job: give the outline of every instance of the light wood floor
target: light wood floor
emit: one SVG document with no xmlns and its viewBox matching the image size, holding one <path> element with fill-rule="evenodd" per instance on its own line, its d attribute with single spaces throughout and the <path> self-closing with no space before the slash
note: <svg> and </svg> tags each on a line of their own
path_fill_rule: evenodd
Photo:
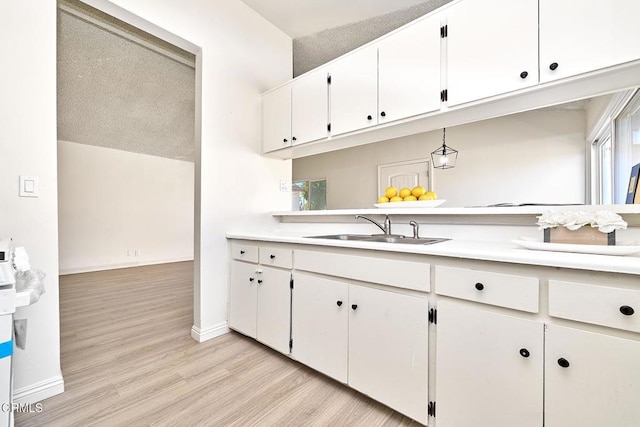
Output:
<svg viewBox="0 0 640 427">
<path fill-rule="evenodd" d="M 64 276 L 60 280 L 61 361 L 66 392 L 43 401 L 44 409 L 41 413 L 16 413 L 16 426 L 86 426 L 93 425 L 116 426 L 158 425 L 175 426 L 374 426 L 419 425 L 384 406 L 240 334 L 230 333 L 200 344 L 189 337 L 193 319 L 192 262 L 184 262 Z"/>
</svg>

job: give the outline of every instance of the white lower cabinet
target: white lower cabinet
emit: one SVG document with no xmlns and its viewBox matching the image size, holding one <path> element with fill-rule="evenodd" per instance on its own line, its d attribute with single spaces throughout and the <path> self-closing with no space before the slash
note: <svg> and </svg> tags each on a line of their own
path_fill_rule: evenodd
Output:
<svg viewBox="0 0 640 427">
<path fill-rule="evenodd" d="M 292 332 L 293 342 L 292 357 L 350 386 L 400 412 L 425 424 L 427 420 L 428 356 L 428 303 L 426 299 L 342 282 L 326 278 L 299 273 L 294 276 Z"/>
<path fill-rule="evenodd" d="M 292 333 L 293 345 L 292 356 L 297 360 L 343 383 L 347 383 L 348 333 L 348 284 L 339 281 L 303 274 L 296 273 L 294 280 L 292 315 Z"/>
<path fill-rule="evenodd" d="M 637 427 L 640 423 L 640 342 L 554 325 L 548 325 L 545 340 L 546 351 L 545 374 L 545 427 Z"/>
<path fill-rule="evenodd" d="M 490 426 L 495 427 L 541 427 L 543 418 L 543 401 L 544 325 L 538 322 L 466 307 L 449 301 L 439 301 L 437 318 L 436 385 L 436 418 L 438 427 Z"/>
<path fill-rule="evenodd" d="M 229 292 L 229 327 L 253 338 L 285 354 L 289 352 L 291 299 L 290 289 L 291 271 L 237 261 L 231 261 L 231 280 Z"/>
<path fill-rule="evenodd" d="M 426 424 L 427 420 L 428 388 L 428 303 L 426 299 L 361 286 L 349 285 L 349 355 L 348 384 L 355 389 L 360 391 L 412 418 Z"/>
</svg>

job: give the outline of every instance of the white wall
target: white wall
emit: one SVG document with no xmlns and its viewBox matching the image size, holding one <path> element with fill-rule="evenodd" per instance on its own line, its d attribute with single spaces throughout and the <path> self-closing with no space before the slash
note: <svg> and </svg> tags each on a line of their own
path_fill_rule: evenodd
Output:
<svg viewBox="0 0 640 427">
<path fill-rule="evenodd" d="M 276 210 L 289 209 L 290 193 L 279 192 L 279 180 L 291 180 L 291 161 L 267 159 L 260 155 L 261 129 L 261 111 L 260 94 L 292 77 L 292 39 L 277 29 L 239 0 L 178 2 L 171 0 L 115 0 L 111 3 L 101 0 L 86 0 L 86 3 L 104 8 L 114 4 L 143 19 L 200 47 L 202 52 L 197 56 L 196 85 L 197 108 L 201 112 L 200 159 L 196 160 L 195 289 L 195 302 L 193 336 L 200 340 L 207 339 L 227 331 L 228 248 L 225 233 L 232 227 L 274 222 L 267 213 Z M 144 27 L 144 21 L 136 24 Z"/>
<path fill-rule="evenodd" d="M 290 194 L 278 192 L 279 179 L 290 180 L 291 162 L 265 159 L 258 154 L 260 143 L 260 93 L 291 78 L 291 39 L 270 24 L 238 0 L 178 2 L 171 0 L 119 0 L 113 3 L 103 0 L 86 0 L 90 4 L 126 15 L 115 3 L 200 47 L 197 75 L 197 107 L 201 117 L 201 133 L 196 136 L 201 149 L 201 159 L 196 162 L 196 252 L 203 261 L 196 266 L 195 328 L 205 339 L 226 330 L 227 270 L 227 248 L 225 232 L 232 225 L 271 221 L 265 212 L 288 209 Z M 13 236 L 17 244 L 27 246 L 34 266 L 47 272 L 47 292 L 35 306 L 19 310 L 17 317 L 29 317 L 28 350 L 16 352 L 14 385 L 20 397 L 31 402 L 62 391 L 59 351 L 57 184 L 56 154 L 56 2 L 37 0 L 5 0 L 0 3 L 0 43 L 4 66 L 0 68 L 0 114 L 3 134 L 0 143 L 0 234 Z M 17 197 L 19 173 L 40 176 L 41 194 L 40 199 L 22 199 Z M 156 33 L 147 22 L 147 30 Z"/>
<path fill-rule="evenodd" d="M 0 50 L 3 56 L 3 65 L 0 69 L 0 123 L 3 132 L 0 141 L 0 236 L 13 236 L 15 245 L 27 247 L 32 266 L 46 272 L 45 284 L 46 292 L 38 303 L 32 306 L 18 309 L 15 318 L 28 318 L 27 350 L 16 350 L 14 358 L 14 385 L 18 398 L 28 393 L 35 397 L 61 392 L 63 387 L 60 369 L 59 342 L 57 199 L 56 158 L 56 2 L 36 0 L 5 0 L 0 3 Z M 18 178 L 20 174 L 39 176 L 40 198 L 18 198 Z"/>
<path fill-rule="evenodd" d="M 434 187 L 440 199 L 447 199 L 446 207 L 483 205 L 506 202 L 519 203 L 535 202 L 558 203 L 583 203 L 585 195 L 585 113 L 581 111 L 533 111 L 479 122 L 447 129 L 447 144 L 459 151 L 458 162 L 453 169 L 434 171 Z M 352 208 L 370 208 L 377 198 L 377 165 L 381 164 L 429 157 L 430 153 L 442 144 L 442 131 L 436 131 L 294 160 L 293 180 L 327 178 L 327 209 Z"/>
<path fill-rule="evenodd" d="M 62 274 L 193 259 L 194 213 L 194 163 L 63 141 L 58 142 L 59 231 L 60 273 Z M 139 256 L 129 256 L 128 251 L 139 251 Z"/>
</svg>

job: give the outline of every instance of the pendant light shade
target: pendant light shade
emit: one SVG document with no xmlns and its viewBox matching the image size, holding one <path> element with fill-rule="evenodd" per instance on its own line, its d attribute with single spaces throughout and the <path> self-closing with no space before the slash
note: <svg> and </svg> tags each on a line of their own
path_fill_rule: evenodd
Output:
<svg viewBox="0 0 640 427">
<path fill-rule="evenodd" d="M 458 151 L 446 145 L 445 134 L 446 136 L 446 128 L 443 128 L 442 146 L 437 149 L 431 153 L 432 164 L 434 168 L 443 169 L 447 169 L 455 167 L 455 164 L 457 159 Z"/>
</svg>

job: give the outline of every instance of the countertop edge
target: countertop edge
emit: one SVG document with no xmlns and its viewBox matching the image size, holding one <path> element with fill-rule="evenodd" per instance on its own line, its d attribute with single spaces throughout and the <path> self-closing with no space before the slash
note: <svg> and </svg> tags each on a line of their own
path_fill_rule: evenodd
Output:
<svg viewBox="0 0 640 427">
<path fill-rule="evenodd" d="M 227 232 L 226 239 L 298 244 L 312 246 L 334 247 L 402 253 L 409 253 L 460 259 L 502 262 L 525 265 L 566 268 L 581 270 L 625 274 L 640 275 L 640 256 L 635 255 L 621 256 L 599 255 L 530 250 L 522 248 L 511 242 L 498 242 L 451 240 L 431 245 L 409 245 L 355 241 L 343 241 L 324 239 L 310 239 L 301 235 L 284 234 L 276 232 L 272 233 L 257 233 Z"/>
</svg>

